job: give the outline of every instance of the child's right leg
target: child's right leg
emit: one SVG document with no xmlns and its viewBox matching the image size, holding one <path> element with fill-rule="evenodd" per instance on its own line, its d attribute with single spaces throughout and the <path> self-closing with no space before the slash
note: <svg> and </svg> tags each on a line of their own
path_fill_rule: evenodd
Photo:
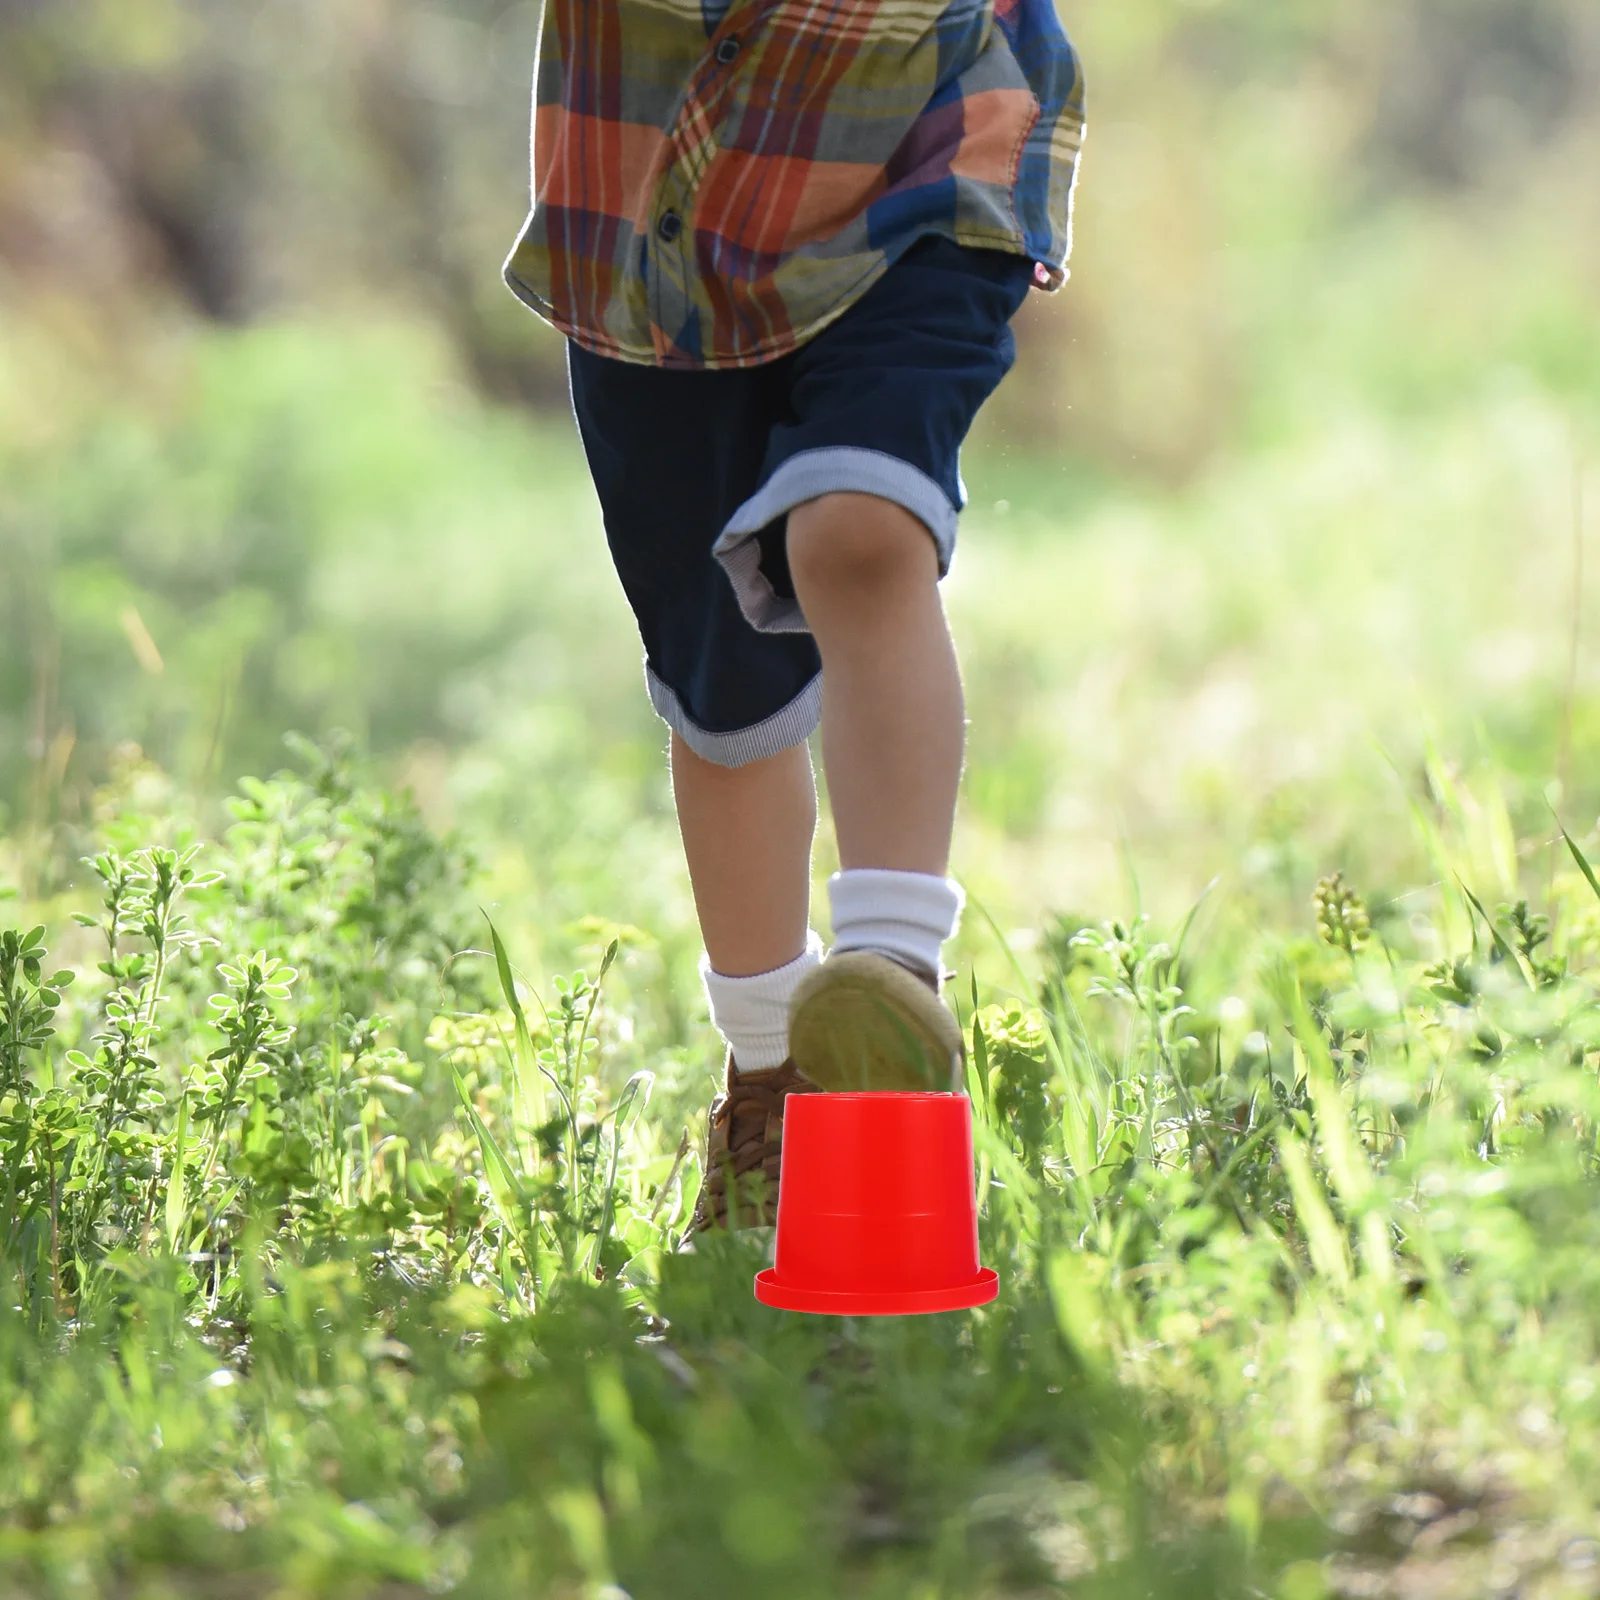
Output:
<svg viewBox="0 0 1600 1600">
<path fill-rule="evenodd" d="M 706 951 L 700 968 L 714 1022 L 730 1047 L 723 1092 L 714 1101 L 707 1124 L 706 1169 L 691 1231 L 729 1223 L 735 1210 L 741 1223 L 772 1223 L 779 1176 L 782 1102 L 787 1093 L 811 1088 L 788 1061 L 788 1014 L 794 989 L 821 962 L 820 940 L 808 930 L 811 852 L 817 817 L 816 791 L 809 750 L 804 741 L 742 766 L 722 766 L 697 755 L 674 729 L 671 740 L 671 771 L 680 829 Z M 731 1193 L 735 1173 L 742 1191 Z"/>
<path fill-rule="evenodd" d="M 800 742 L 764 759 L 736 767 L 722 766 L 697 756 L 674 729 L 671 736 L 671 771 L 679 825 L 710 968 L 730 978 L 765 973 L 794 961 L 807 946 L 812 845 L 817 822 L 817 795 L 808 745 Z"/>
</svg>

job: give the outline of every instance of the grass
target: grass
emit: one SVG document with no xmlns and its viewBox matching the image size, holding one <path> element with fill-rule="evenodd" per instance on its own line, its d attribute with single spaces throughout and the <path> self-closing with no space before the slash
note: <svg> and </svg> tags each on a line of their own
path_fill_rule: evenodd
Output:
<svg viewBox="0 0 1600 1600">
<path fill-rule="evenodd" d="M 13 625 L 0 640 L 12 803 L 0 839 L 0 1595 L 338 1595 L 440 1592 L 659 1596 L 1573 1596 L 1595 1593 L 1597 999 L 1595 699 L 1580 648 L 1571 413 L 1533 382 L 1489 375 L 1448 410 L 1401 426 L 1349 409 L 1172 491 L 1093 480 L 979 440 L 948 603 L 966 668 L 972 748 L 953 862 L 970 907 L 947 957 L 973 1064 L 983 1260 L 1002 1277 L 996 1304 L 962 1316 L 835 1322 L 766 1311 L 750 1293 L 767 1241 L 740 1236 L 679 1255 L 718 1054 L 693 968 L 699 947 L 654 724 L 570 430 L 515 424 L 462 398 L 432 347 L 407 333 L 266 327 L 199 340 L 141 414 L 91 395 L 5 479 Z M 297 741 L 283 766 L 282 729 L 347 723 L 356 741 Z M 837 863 L 824 823 L 817 879 Z"/>
<path fill-rule="evenodd" d="M 678 1596 L 1545 1599 L 1600 1595 L 1596 1233 L 1600 748 L 1582 501 L 1595 506 L 1594 138 L 1576 5 L 1466 7 L 1441 51 L 1418 7 L 1077 6 L 1092 105 L 1070 293 L 1020 314 L 1018 363 L 963 452 L 970 501 L 945 595 L 965 667 L 970 749 L 952 862 L 969 910 L 946 955 L 971 1053 L 983 1253 L 1002 1295 L 970 1315 L 834 1322 L 766 1311 L 750 1293 L 767 1241 L 742 1235 L 679 1254 L 720 1054 L 694 971 L 700 945 L 655 721 L 571 421 L 486 407 L 431 321 L 464 302 L 409 230 L 433 214 L 496 311 L 466 318 L 498 371 L 559 377 L 559 345 L 505 297 L 491 267 L 521 207 L 528 6 L 480 37 L 511 97 L 406 107 L 404 152 L 366 128 L 365 51 L 401 62 L 405 19 L 318 17 L 317 50 L 248 33 L 248 155 L 205 137 L 275 313 L 230 330 L 191 323 L 57 103 L 145 106 L 157 190 L 207 194 L 206 163 L 175 173 L 192 70 L 224 72 L 244 34 L 219 7 L 211 45 L 159 27 L 163 6 L 100 7 L 20 65 L 25 115 L 7 122 L 0 424 L 0 1597 Z M 1569 77 L 1539 55 L 1570 12 L 1573 103 L 1547 128 Z M 1442 186 L 1412 145 L 1419 130 L 1446 142 L 1462 181 Z M 814 904 L 838 854 L 823 820 Z"/>
<path fill-rule="evenodd" d="M 596 969 L 530 983 L 495 929 L 474 930 L 471 865 L 405 802 L 359 784 L 344 761 L 301 744 L 302 771 L 244 785 L 223 838 L 199 842 L 136 797 L 158 774 L 130 770 L 103 800 L 98 905 L 63 926 L 0 935 L 0 1057 L 8 1292 L 0 1318 L 0 1505 L 4 1582 L 17 1594 L 532 1592 L 558 1594 L 1183 1594 L 1484 1593 L 1587 1594 L 1597 1431 L 1595 1216 L 1600 894 L 1579 843 L 1567 838 L 1548 923 L 1522 901 L 1490 910 L 1471 888 L 1470 835 L 1494 793 L 1445 778 L 1417 812 L 1450 876 L 1423 917 L 1376 916 L 1337 874 L 1322 881 L 1302 934 L 1216 957 L 1188 924 L 1161 943 L 1146 923 L 1046 924 L 1031 974 L 995 956 L 964 976 L 984 1260 L 1001 1272 L 1000 1301 L 969 1315 L 837 1322 L 766 1311 L 750 1294 L 765 1242 L 747 1234 L 675 1254 L 698 1184 L 698 1085 L 637 980 L 649 952 L 613 935 Z"/>
</svg>

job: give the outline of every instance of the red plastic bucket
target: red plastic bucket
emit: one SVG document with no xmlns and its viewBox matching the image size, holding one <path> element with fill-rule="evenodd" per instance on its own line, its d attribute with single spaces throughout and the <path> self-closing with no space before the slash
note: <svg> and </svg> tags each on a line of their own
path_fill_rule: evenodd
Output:
<svg viewBox="0 0 1600 1600">
<path fill-rule="evenodd" d="M 755 1278 L 755 1296 L 761 1303 L 785 1309 L 830 1314 L 903 1314 L 956 1310 L 987 1303 L 998 1294 L 997 1274 L 979 1265 L 970 1102 L 963 1094 L 903 1092 L 791 1094 L 785 1102 L 774 1266 Z"/>
</svg>

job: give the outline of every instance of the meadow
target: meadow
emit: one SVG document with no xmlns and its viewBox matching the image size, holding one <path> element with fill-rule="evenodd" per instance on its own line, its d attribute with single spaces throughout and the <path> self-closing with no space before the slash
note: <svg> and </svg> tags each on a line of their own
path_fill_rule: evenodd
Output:
<svg viewBox="0 0 1600 1600">
<path fill-rule="evenodd" d="M 1512 388 L 1416 438 L 1335 433 L 1178 494 L 1089 495 L 1070 526 L 1052 518 L 1050 473 L 977 452 L 949 606 L 965 659 L 974 736 L 954 869 L 974 895 L 952 955 L 979 1133 L 982 1248 L 1002 1297 L 969 1315 L 839 1322 L 765 1310 L 749 1292 L 770 1240 L 747 1234 L 676 1252 L 700 1179 L 698 1149 L 719 1055 L 692 969 L 699 948 L 660 753 L 573 439 L 466 401 L 422 340 L 381 326 L 343 341 L 292 327 L 217 335 L 188 347 L 168 406 L 89 413 L 92 443 L 117 473 L 37 479 L 92 518 L 96 493 L 117 497 L 126 554 L 60 589 L 127 657 L 104 683 L 103 726 L 161 725 L 165 695 L 276 693 L 318 667 L 375 718 L 407 695 L 409 646 L 425 612 L 444 704 L 461 718 L 379 771 L 356 736 L 305 738 L 208 798 L 205 745 L 175 743 L 169 771 L 123 740 L 93 790 L 25 796 L 8 831 L 0 979 L 5 1195 L 0 1571 L 13 1594 L 290 1594 L 426 1592 L 876 1594 L 1588 1594 L 1595 1588 L 1597 992 L 1600 912 L 1585 700 L 1570 675 L 1574 484 L 1562 412 Z M 233 613 L 160 607 L 158 513 L 180 534 L 286 502 L 310 554 L 288 593 L 231 587 Z M 527 630 L 503 660 L 452 675 L 448 649 L 501 605 Z M 249 658 L 251 611 L 284 637 L 276 686 L 216 662 Z M 130 614 L 175 657 L 140 665 Z M 532 501 L 561 537 L 520 537 Z M 817 885 L 836 862 L 823 824 Z"/>
<path fill-rule="evenodd" d="M 459 291 L 450 258 L 489 261 L 505 216 L 487 175 L 525 133 L 502 108 L 524 66 L 528 6 L 279 7 L 238 26 L 153 0 L 116 8 L 0 8 L 0 66 L 33 96 L 141 93 L 159 180 L 216 199 L 174 84 L 247 55 L 293 115 L 252 124 L 216 221 L 251 242 L 237 293 L 103 211 L 89 142 L 49 151 L 49 117 L 0 116 L 0 1600 L 492 1596 L 1171 1600 L 1573 1600 L 1600 1594 L 1600 698 L 1591 628 L 1600 389 L 1594 24 L 1578 6 L 1474 4 L 1461 32 L 1484 52 L 1432 50 L 1428 6 L 1083 5 L 1076 29 L 1098 76 L 1072 286 L 1019 322 L 1020 361 L 963 456 L 970 498 L 945 596 L 966 679 L 970 740 L 951 870 L 969 893 L 948 990 L 968 1040 L 982 1249 L 1000 1298 L 968 1314 L 838 1321 L 766 1310 L 750 1292 L 770 1235 L 684 1240 L 721 1053 L 694 970 L 700 947 L 657 723 L 559 380 L 559 347 Z M 437 75 L 399 104 L 444 142 L 385 188 L 339 117 L 368 91 L 360 50 L 403 61 L 415 28 Z M 430 256 L 401 223 L 444 194 L 460 215 Z M 376 244 L 456 309 L 351 266 Z M 821 764 L 814 925 L 836 861 Z"/>
</svg>

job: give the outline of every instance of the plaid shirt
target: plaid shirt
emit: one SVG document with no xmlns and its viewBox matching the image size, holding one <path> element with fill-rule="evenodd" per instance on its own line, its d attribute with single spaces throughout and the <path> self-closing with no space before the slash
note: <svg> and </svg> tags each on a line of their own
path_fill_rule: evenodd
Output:
<svg viewBox="0 0 1600 1600">
<path fill-rule="evenodd" d="M 507 286 L 544 319 L 592 353 L 669 368 L 736 368 L 782 357 L 846 311 L 919 234 L 1033 257 L 1036 287 L 1053 293 L 1065 281 L 1084 109 L 1081 66 L 1049 0 L 545 0 L 535 73 L 531 151 L 533 208 L 503 269 Z"/>
</svg>

